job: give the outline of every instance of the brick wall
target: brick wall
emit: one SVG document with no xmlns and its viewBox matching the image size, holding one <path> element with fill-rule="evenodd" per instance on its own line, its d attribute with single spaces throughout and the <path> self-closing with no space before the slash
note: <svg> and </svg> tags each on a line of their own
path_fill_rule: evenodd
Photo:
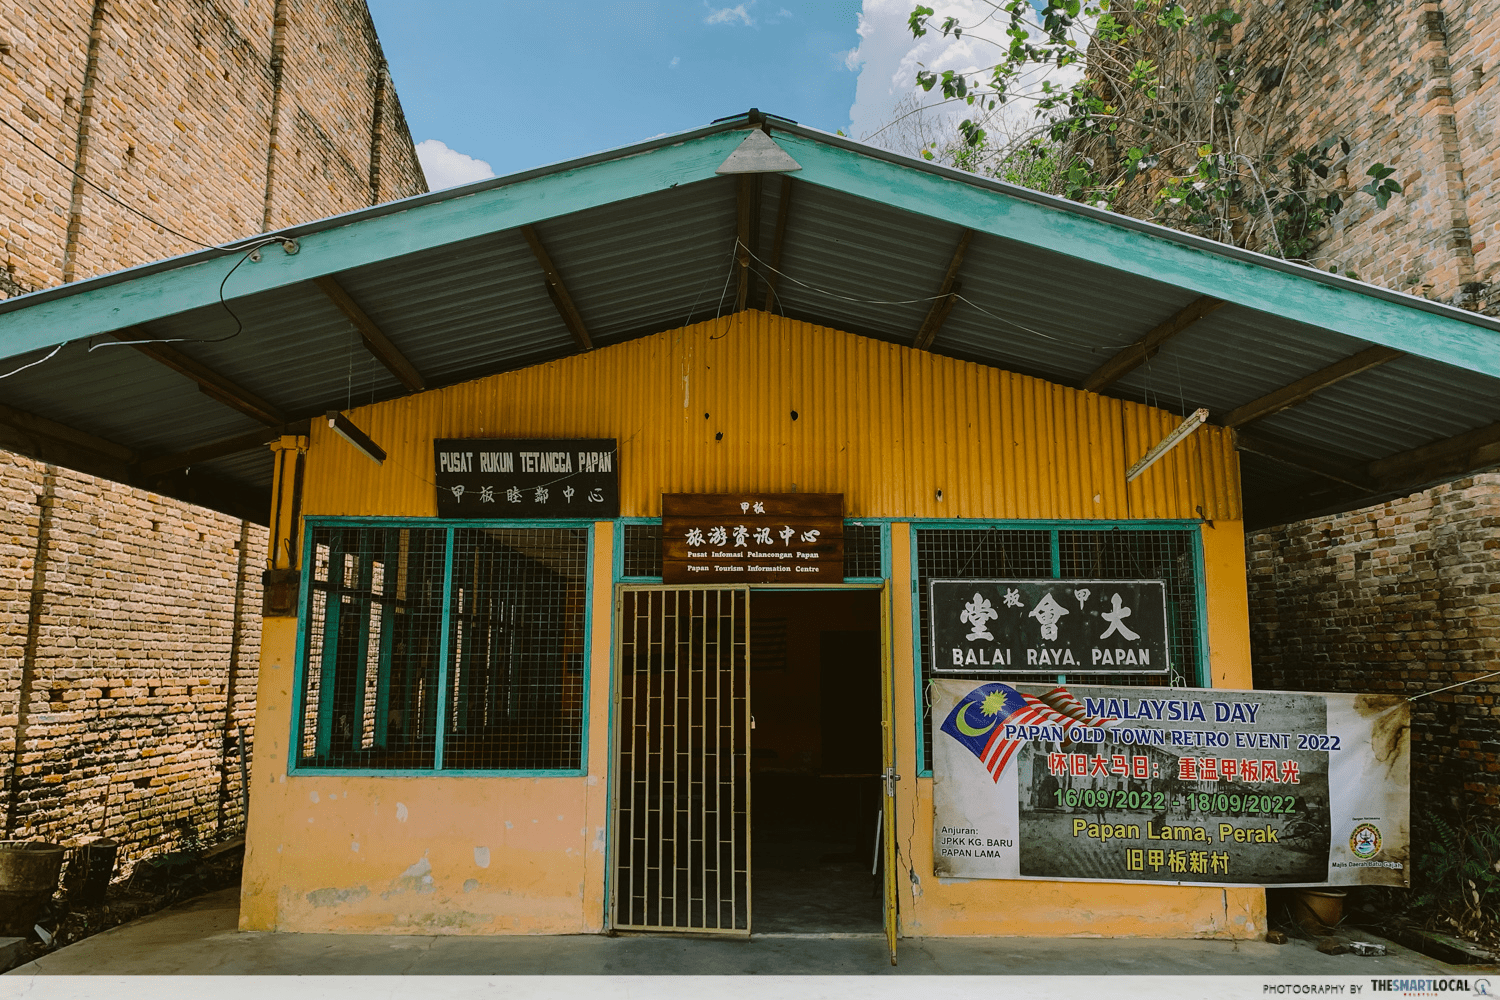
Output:
<svg viewBox="0 0 1500 1000">
<path fill-rule="evenodd" d="M 20 129 L 40 150 L 9 128 L 0 127 L 0 294 L 28 291 L 193 250 L 194 242 L 219 243 L 427 190 L 367 7 L 361 0 L 165 0 L 143 5 L 114 0 L 21 0 L 0 7 L 0 118 Z M 74 167 L 113 196 L 189 238 L 166 232 L 76 179 Z"/>
<path fill-rule="evenodd" d="M 0 145 L 0 298 L 42 288 L 219 243 L 427 190 L 364 0 L 14 0 L 0 6 L 0 123 Z M 134 858 L 176 837 L 179 821 L 205 837 L 241 826 L 238 730 L 252 726 L 265 530 L 221 514 L 0 451 L 0 817 L 5 835 L 74 844 L 108 833 Z M 184 236 L 155 225 L 117 203 L 134 207 Z M 76 180 L 75 170 L 119 200 Z M 0 441 L 26 439 L 0 427 Z"/>
<path fill-rule="evenodd" d="M 253 738 L 254 682 L 259 649 L 259 572 L 264 563 L 267 531 L 259 526 L 18 456 L 0 454 L 0 504 L 11 527 L 0 547 L 0 688 L 7 694 L 0 712 L 0 746 L 5 747 L 5 836 L 73 843 L 106 834 L 122 842 L 129 857 L 176 838 L 182 822 L 203 838 L 240 829 L 242 821 L 238 726 Z M 23 734 L 19 759 L 15 754 L 17 729 Z"/>
<path fill-rule="evenodd" d="M 1417 694 L 1496 670 L 1500 630 L 1500 474 L 1484 474 L 1349 514 L 1299 522 L 1252 534 L 1247 541 L 1254 680 L 1257 688 L 1318 691 L 1362 691 Z M 1413 702 L 1412 738 L 1412 813 L 1415 818 L 1435 811 L 1455 818 L 1467 812 L 1500 820 L 1500 677 Z"/>
<path fill-rule="evenodd" d="M 1500 137 L 1494 123 L 1500 108 L 1500 0 L 1444 0 L 1424 3 L 1407 0 L 1350 0 L 1334 12 L 1314 13 L 1315 0 L 1253 1 L 1235 6 L 1245 17 L 1229 44 L 1197 56 L 1245 61 L 1244 79 L 1252 92 L 1236 112 L 1236 149 L 1256 159 L 1263 149 L 1276 164 L 1331 137 L 1344 136 L 1354 149 L 1333 167 L 1328 186 L 1343 193 L 1346 204 L 1309 257 L 1315 263 L 1384 286 L 1500 314 Z M 1204 81 L 1203 58 L 1162 48 L 1170 33 L 1150 32 L 1136 46 L 1162 66 L 1163 94 L 1180 82 Z M 1405 190 L 1383 210 L 1357 189 L 1369 180 L 1364 171 L 1378 161 L 1393 167 Z M 1152 215 L 1155 187 L 1149 182 L 1128 187 L 1116 210 L 1144 217 Z M 1191 167 L 1186 146 L 1177 163 L 1168 158 L 1167 169 L 1182 173 Z M 1188 2 L 1196 14 L 1224 7 L 1224 3 Z M 1251 249 L 1271 250 L 1264 239 Z M 1133 98 L 1114 94 L 1129 108 Z"/>
</svg>

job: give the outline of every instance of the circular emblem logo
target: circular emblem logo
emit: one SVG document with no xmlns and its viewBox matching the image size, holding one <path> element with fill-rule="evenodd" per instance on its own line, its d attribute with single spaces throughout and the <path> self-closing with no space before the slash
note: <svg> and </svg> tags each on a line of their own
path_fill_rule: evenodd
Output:
<svg viewBox="0 0 1500 1000">
<path fill-rule="evenodd" d="M 1379 829 L 1371 823 L 1361 823 L 1352 830 L 1349 843 L 1351 851 L 1359 858 L 1366 859 L 1371 858 L 1379 852 L 1381 845 L 1381 837 Z"/>
</svg>

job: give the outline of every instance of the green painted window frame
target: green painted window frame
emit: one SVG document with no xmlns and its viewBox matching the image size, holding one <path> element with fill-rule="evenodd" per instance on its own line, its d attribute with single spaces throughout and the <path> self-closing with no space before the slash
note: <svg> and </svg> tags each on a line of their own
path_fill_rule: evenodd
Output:
<svg viewBox="0 0 1500 1000">
<path fill-rule="evenodd" d="M 302 530 L 301 571 L 304 576 L 299 596 L 288 753 L 288 775 L 304 776 L 379 777 L 582 777 L 588 774 L 594 585 L 595 521 L 578 519 L 461 519 L 353 517 L 306 517 Z M 312 540 L 316 528 L 406 528 L 445 531 L 444 573 L 437 705 L 444 706 L 451 667 L 449 660 L 453 610 L 451 599 L 454 563 L 454 538 L 457 530 L 499 528 L 522 529 L 583 529 L 585 533 L 585 568 L 583 618 L 582 686 L 579 728 L 579 768 L 519 768 L 445 769 L 441 767 L 445 730 L 439 710 L 433 767 L 389 769 L 300 766 L 298 758 L 303 736 L 302 730 L 308 639 L 313 588 L 306 576 L 313 561 Z"/>
<path fill-rule="evenodd" d="M 1060 533 L 1064 531 L 1179 531 L 1191 536 L 1195 571 L 1195 616 L 1198 627 L 1199 652 L 1196 685 L 1203 688 L 1211 676 L 1205 569 L 1200 520 L 1071 521 L 1064 520 L 914 519 L 904 522 L 909 525 L 914 701 L 914 733 L 918 778 L 933 777 L 931 762 L 926 759 L 926 714 L 924 708 L 922 664 L 924 656 L 918 583 L 920 578 L 918 539 L 919 529 L 981 530 L 990 529 L 1050 532 L 1051 571 L 1055 578 L 1061 576 Z"/>
</svg>

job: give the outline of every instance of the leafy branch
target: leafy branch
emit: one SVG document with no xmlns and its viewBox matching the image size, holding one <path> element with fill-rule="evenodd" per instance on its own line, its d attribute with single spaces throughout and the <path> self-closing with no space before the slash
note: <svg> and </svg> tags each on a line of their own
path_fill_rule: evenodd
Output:
<svg viewBox="0 0 1500 1000">
<path fill-rule="evenodd" d="M 918 4 L 907 19 L 914 39 L 930 34 L 975 42 L 974 29 L 991 20 L 1003 28 L 993 65 L 974 71 L 921 66 L 914 81 L 921 92 L 970 109 L 944 138 L 922 143 L 921 155 L 1058 193 L 1075 200 L 1149 217 L 1219 240 L 1296 259 L 1309 260 L 1351 195 L 1369 195 L 1381 211 L 1403 189 L 1392 167 L 1377 162 L 1364 172 L 1369 182 L 1355 190 L 1344 180 L 1350 173 L 1351 142 L 1337 134 L 1304 146 L 1287 141 L 1297 123 L 1284 121 L 1283 98 L 1307 69 L 1296 57 L 1306 44 L 1325 44 L 1333 34 L 1362 32 L 1380 0 L 1287 0 L 1284 11 L 1259 17 L 1253 39 L 1234 0 L 1039 0 L 989 0 L 990 13 L 970 26 Z M 1014 103 L 1021 98 L 1033 105 L 1035 126 L 1020 129 Z"/>
</svg>

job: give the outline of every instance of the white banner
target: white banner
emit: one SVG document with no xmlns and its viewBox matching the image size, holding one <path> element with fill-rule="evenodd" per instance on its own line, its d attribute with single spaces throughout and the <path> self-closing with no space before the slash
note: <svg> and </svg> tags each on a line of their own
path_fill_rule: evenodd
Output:
<svg viewBox="0 0 1500 1000">
<path fill-rule="evenodd" d="M 1200 885 L 1409 885 L 1409 704 L 1399 696 L 1131 687 L 1061 687 L 945 679 L 932 681 L 935 875 L 953 877 L 1155 882 Z"/>
</svg>

